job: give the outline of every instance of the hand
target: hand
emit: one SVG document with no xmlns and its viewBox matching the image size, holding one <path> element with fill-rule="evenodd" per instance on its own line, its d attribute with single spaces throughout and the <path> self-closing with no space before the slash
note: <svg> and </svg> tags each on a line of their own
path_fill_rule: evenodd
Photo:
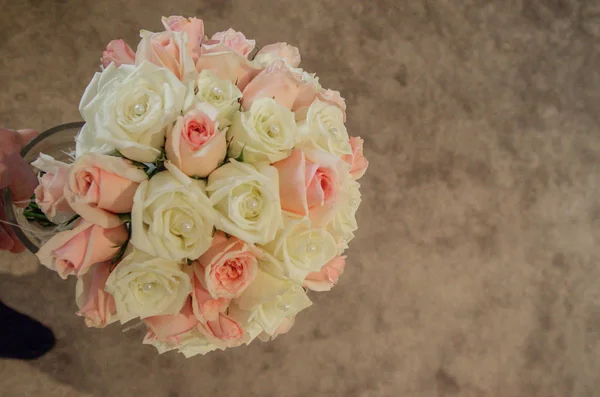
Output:
<svg viewBox="0 0 600 397">
<path fill-rule="evenodd" d="M 21 148 L 35 137 L 39 132 L 27 129 L 16 131 L 0 128 L 0 193 L 6 188 L 10 188 L 12 195 L 12 199 L 16 202 L 28 200 L 33 193 L 35 188 L 38 184 L 36 176 L 32 173 L 30 167 L 23 159 L 20 155 Z M 13 253 L 23 252 L 25 248 L 16 236 L 10 225 L 0 222 L 0 250 L 7 250 Z M 0 195 L 0 221 L 6 221 L 6 215 L 4 204 L 3 194 Z"/>
</svg>

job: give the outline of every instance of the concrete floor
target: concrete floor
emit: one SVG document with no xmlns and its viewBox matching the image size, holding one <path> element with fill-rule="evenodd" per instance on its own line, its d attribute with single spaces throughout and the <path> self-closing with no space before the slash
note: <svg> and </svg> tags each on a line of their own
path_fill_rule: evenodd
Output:
<svg viewBox="0 0 600 397">
<path fill-rule="evenodd" d="M 600 116 L 600 0 L 334 0 L 324 1 L 260 0 L 244 1 L 78 0 L 0 0 L 0 126 L 44 128 L 80 119 L 76 107 L 108 40 L 121 37 L 134 44 L 139 28 L 160 29 L 160 15 L 182 14 L 204 18 L 209 33 L 233 26 L 261 44 L 284 40 L 300 47 L 304 68 L 318 73 L 324 86 L 339 89 L 348 101 L 348 131 L 364 138 L 371 169 L 362 180 L 364 201 L 358 215 L 360 229 L 350 249 L 347 270 L 340 283 L 331 293 L 312 295 L 315 305 L 301 314 L 291 333 L 269 344 L 256 344 L 189 360 L 177 355 L 158 356 L 152 347 L 141 345 L 142 329 L 122 333 L 118 326 L 89 331 L 75 314 L 74 280 L 64 281 L 44 268 L 37 269 L 35 257 L 0 255 L 0 299 L 52 326 L 60 342 L 54 351 L 36 362 L 0 361 L 0 397 L 62 396 L 253 396 L 268 397 L 481 396 L 500 397 L 597 396 L 600 385 Z"/>
</svg>

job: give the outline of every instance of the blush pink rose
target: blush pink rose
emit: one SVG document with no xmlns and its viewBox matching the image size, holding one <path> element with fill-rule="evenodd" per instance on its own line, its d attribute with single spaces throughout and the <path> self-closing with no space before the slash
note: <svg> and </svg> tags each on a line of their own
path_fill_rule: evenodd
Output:
<svg viewBox="0 0 600 397">
<path fill-rule="evenodd" d="M 123 40 L 119 39 L 120 40 L 113 40 L 107 45 L 106 49 L 103 53 L 101 58 L 101 62 L 104 67 L 107 67 L 110 63 L 114 63 L 116 67 L 118 67 L 123 64 L 135 64 L 135 53 L 131 47 Z"/>
<path fill-rule="evenodd" d="M 68 180 L 69 169 L 70 165 L 56 160 L 49 156 L 44 154 L 40 154 L 39 158 L 31 164 L 44 172 L 44 175 L 38 177 L 39 184 L 34 191 L 36 203 L 48 218 L 55 223 L 62 223 L 67 221 L 76 214 L 71 208 L 63 195 L 64 187 Z"/>
<path fill-rule="evenodd" d="M 179 117 L 173 128 L 168 132 L 165 147 L 167 158 L 188 176 L 207 177 L 223 160 L 227 151 L 226 131 L 220 131 L 216 119 L 218 111 L 209 105 L 198 105 L 198 107 L 189 111 L 184 115 Z"/>
<path fill-rule="evenodd" d="M 307 288 L 314 291 L 328 291 L 336 285 L 340 276 L 341 276 L 344 270 L 346 257 L 344 256 L 337 256 L 330 261 L 325 265 L 322 268 L 319 272 L 312 272 L 308 274 L 303 283 L 303 287 Z"/>
<path fill-rule="evenodd" d="M 188 47 L 188 39 L 184 32 L 168 31 L 153 33 L 148 31 L 142 30 L 140 34 L 142 38 L 138 46 L 136 54 L 136 66 L 146 61 L 161 67 L 167 68 L 183 82 L 187 82 L 193 80 L 196 75 L 195 64 L 191 53 Z"/>
<path fill-rule="evenodd" d="M 105 285 L 110 273 L 110 262 L 104 262 L 95 265 L 84 275 L 78 279 L 76 290 L 76 302 L 79 309 L 77 315 L 85 317 L 86 326 L 91 327 L 102 328 L 111 323 L 117 321 L 117 314 L 115 301 L 113 296 L 104 290 Z"/>
<path fill-rule="evenodd" d="M 206 54 L 227 51 L 231 51 L 247 58 L 255 47 L 255 40 L 248 40 L 242 32 L 238 32 L 230 28 L 225 31 L 215 33 L 210 39 L 202 44 L 202 54 Z"/>
<path fill-rule="evenodd" d="M 322 151 L 303 151 L 295 148 L 289 157 L 272 165 L 278 170 L 280 186 L 279 186 L 281 206 L 284 210 L 300 216 L 308 216 L 315 227 L 325 226 L 332 218 L 335 212 L 340 184 L 337 165 L 338 159 L 331 155 Z"/>
<path fill-rule="evenodd" d="M 280 60 L 272 63 L 255 77 L 244 89 L 241 103 L 244 110 L 248 110 L 252 105 L 255 100 L 266 97 L 271 98 L 283 106 L 294 111 L 310 105 L 314 100 L 316 96 L 316 88 L 314 83 L 309 81 L 304 81 L 302 72 L 292 70 L 286 65 L 284 61 Z"/>
<path fill-rule="evenodd" d="M 71 208 L 83 218 L 90 222 L 94 223 L 106 228 L 114 227 L 122 223 L 117 214 L 131 212 L 133 204 L 133 198 L 140 183 L 148 179 L 146 173 L 127 160 L 122 158 L 94 153 L 88 153 L 78 158 L 72 165 L 69 171 L 68 181 L 64 189 L 64 195 Z"/>
<path fill-rule="evenodd" d="M 334 90 L 326 89 L 324 90 L 320 90 L 317 94 L 317 98 L 323 102 L 327 103 L 331 105 L 336 106 L 342 111 L 343 115 L 343 121 L 346 122 L 346 108 L 345 98 L 341 97 L 340 92 Z"/>
<path fill-rule="evenodd" d="M 70 275 L 82 276 L 95 264 L 107 261 L 114 257 L 121 247 L 127 241 L 128 235 L 127 228 L 123 225 L 111 228 L 104 228 L 81 219 L 75 222 L 75 227 L 71 230 L 58 233 L 47 241 L 36 254 L 42 264 L 58 273 L 64 280 Z"/>
<path fill-rule="evenodd" d="M 221 48 L 222 51 L 205 54 L 199 57 L 196 63 L 196 68 L 198 72 L 205 70 L 210 70 L 214 72 L 217 78 L 230 81 L 235 84 L 240 90 L 244 90 L 248 83 L 258 75 L 262 69 L 252 64 L 246 57 L 231 51 L 226 51 L 226 48 Z"/>
<path fill-rule="evenodd" d="M 229 306 L 230 302 L 230 299 L 220 298 L 214 299 L 200 281 L 195 271 L 191 271 L 190 277 L 192 280 L 192 303 L 193 313 L 200 322 L 205 323 L 208 321 L 214 321 L 218 319 L 220 313 L 225 312 Z"/>
<path fill-rule="evenodd" d="M 194 263 L 194 271 L 207 290 L 213 298 L 221 298 L 232 299 L 238 297 L 248 286 L 253 281 L 256 276 L 258 266 L 257 255 L 258 251 L 245 242 L 234 237 L 227 238 L 223 232 L 220 231 L 215 234 L 211 247 Z"/>
<path fill-rule="evenodd" d="M 258 51 L 254 60 L 264 65 L 267 65 L 277 60 L 284 59 L 291 67 L 296 67 L 300 64 L 301 60 L 300 54 L 298 48 L 290 45 L 284 42 L 280 42 L 274 44 L 266 45 Z"/>
<path fill-rule="evenodd" d="M 363 139 L 359 137 L 350 137 L 350 140 L 349 140 L 352 151 L 352 155 L 343 155 L 341 159 L 351 166 L 350 173 L 353 180 L 356 180 L 362 177 L 365 173 L 369 164 L 367 160 L 363 155 Z"/>
<path fill-rule="evenodd" d="M 241 345 L 245 340 L 245 332 L 241 325 L 239 324 L 233 319 L 225 314 L 220 313 L 217 319 L 208 321 L 206 323 L 198 325 L 200 332 L 206 336 L 210 340 L 214 340 L 223 347 L 233 347 Z"/>
<path fill-rule="evenodd" d="M 180 16 L 171 16 L 167 18 L 163 17 L 162 22 L 166 30 L 170 30 L 176 32 L 185 32 L 188 38 L 187 45 L 188 49 L 192 56 L 194 63 L 199 58 L 201 49 L 201 44 L 204 38 L 204 24 L 202 19 L 192 18 L 187 18 Z"/>
<path fill-rule="evenodd" d="M 155 340 L 163 342 L 176 343 L 180 343 L 180 336 L 194 329 L 199 324 L 193 313 L 191 299 L 188 299 L 179 314 L 173 315 L 166 315 L 146 317 L 143 321 L 148 327 L 148 332 L 143 343 L 150 343 Z"/>
</svg>

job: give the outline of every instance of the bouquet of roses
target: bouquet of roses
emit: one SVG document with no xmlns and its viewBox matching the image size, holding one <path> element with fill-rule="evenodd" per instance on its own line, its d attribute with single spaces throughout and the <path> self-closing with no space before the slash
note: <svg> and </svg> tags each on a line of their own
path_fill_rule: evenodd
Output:
<svg viewBox="0 0 600 397">
<path fill-rule="evenodd" d="M 42 154 L 32 165 L 40 170 L 38 187 L 26 214 L 46 225 L 61 225 L 36 253 L 42 263 L 63 277 L 77 276 L 76 303 L 88 326 L 103 327 L 111 323 L 140 319 L 149 329 L 144 340 L 162 352 L 176 349 L 187 357 L 252 342 L 257 337 L 267 341 L 289 330 L 299 312 L 312 304 L 305 292 L 331 290 L 344 270 L 345 260 L 343 253 L 357 228 L 355 213 L 361 201 L 358 181 L 367 168 L 360 138 L 349 138 L 345 125 L 345 102 L 338 92 L 322 88 L 316 76 L 298 68 L 300 57 L 298 49 L 285 43 L 271 44 L 255 52 L 255 42 L 231 29 L 206 37 L 202 20 L 175 16 L 163 19 L 164 31 L 157 33 L 142 30 L 136 53 L 122 40 L 111 41 L 102 56 L 102 71 L 95 74 L 81 98 L 80 111 L 86 123 L 77 138 L 71 165 Z"/>
</svg>

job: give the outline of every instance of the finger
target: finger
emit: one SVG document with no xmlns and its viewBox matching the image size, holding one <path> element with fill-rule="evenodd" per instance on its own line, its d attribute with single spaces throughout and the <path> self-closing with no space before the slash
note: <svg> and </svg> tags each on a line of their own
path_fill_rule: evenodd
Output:
<svg viewBox="0 0 600 397">
<path fill-rule="evenodd" d="M 0 222 L 0 251 L 5 250 L 12 250 L 14 247 L 14 241 L 9 231 L 10 225 L 5 224 Z M 3 202 L 0 202 L 0 220 L 4 220 L 6 219 Z"/>
<path fill-rule="evenodd" d="M 20 134 L 21 138 L 21 147 L 25 146 L 26 145 L 32 140 L 39 135 L 39 131 L 32 129 L 23 129 L 16 131 Z"/>
<path fill-rule="evenodd" d="M 26 201 L 31 197 L 38 184 L 38 180 L 28 164 L 19 155 L 15 154 L 5 158 L 5 162 L 7 162 L 5 169 L 5 173 L 8 173 L 9 182 L 8 186 L 11 190 L 13 202 Z"/>
</svg>

